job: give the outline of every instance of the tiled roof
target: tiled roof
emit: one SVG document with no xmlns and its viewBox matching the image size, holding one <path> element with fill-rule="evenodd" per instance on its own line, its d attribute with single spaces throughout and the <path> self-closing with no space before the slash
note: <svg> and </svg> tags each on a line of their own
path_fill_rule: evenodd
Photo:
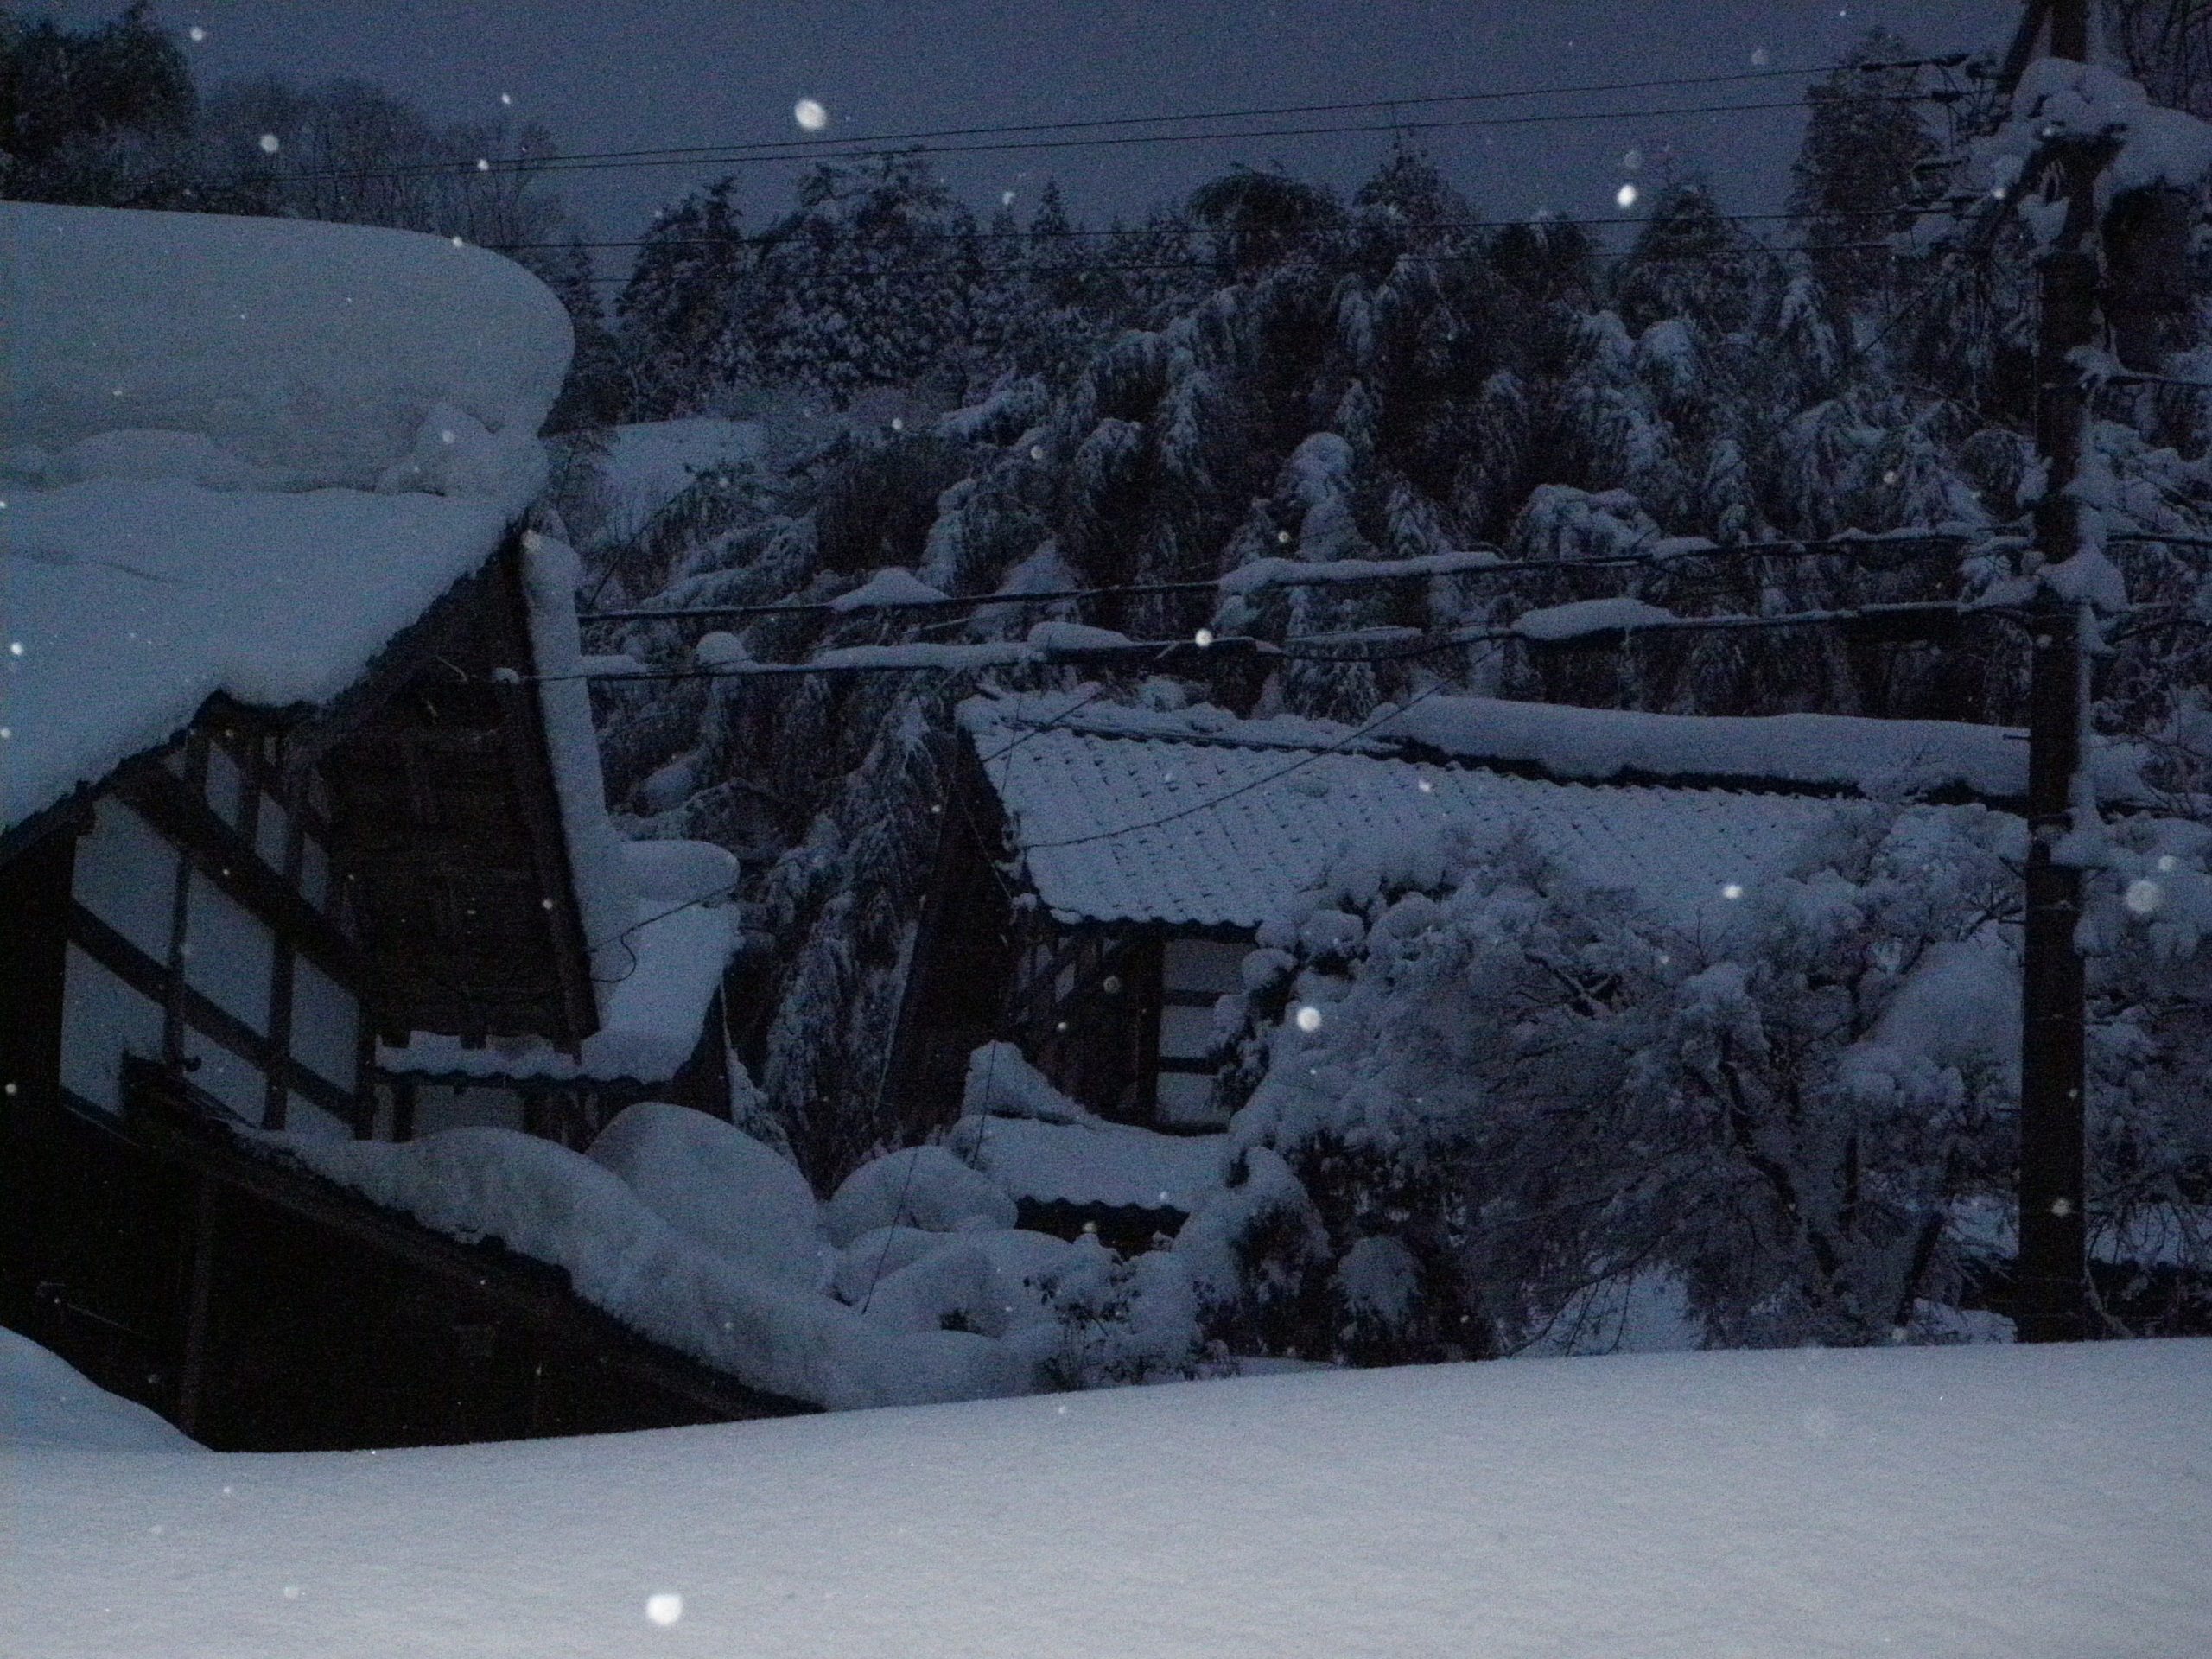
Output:
<svg viewBox="0 0 2212 1659">
<path fill-rule="evenodd" d="M 1056 919 L 1255 928 L 1318 880 L 1342 849 L 1396 845 L 1409 833 L 1457 820 L 1503 831 L 1523 826 L 1597 885 L 1628 889 L 1680 925 L 1724 914 L 1733 896 L 1788 868 L 1840 810 L 1834 801 L 1718 790 L 1565 784 L 1363 753 L 1237 742 L 1234 727 L 1202 737 L 1142 735 L 971 718 L 968 723 L 1003 807 L 1031 886 Z"/>
</svg>

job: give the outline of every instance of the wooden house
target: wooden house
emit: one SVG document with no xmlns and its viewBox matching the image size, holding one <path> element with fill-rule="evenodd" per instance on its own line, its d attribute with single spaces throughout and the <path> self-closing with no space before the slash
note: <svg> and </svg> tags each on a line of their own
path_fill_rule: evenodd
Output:
<svg viewBox="0 0 2212 1659">
<path fill-rule="evenodd" d="M 213 1446 L 256 1448 L 383 1444 L 718 1419 L 791 1408 L 617 1327 L 536 1263 L 432 1234 L 265 1152 L 276 1135 L 398 1140 L 450 1121 L 500 1123 L 575 1142 L 646 1091 L 727 1114 L 718 985 L 733 944 L 726 854 L 689 843 L 626 849 L 607 821 L 577 652 L 572 555 L 524 527 L 539 476 L 535 433 L 566 364 L 567 320 L 541 284 L 495 256 L 400 232 L 277 221 L 12 206 L 0 208 L 0 273 L 13 305 L 0 525 L 0 1319 Z"/>
<path fill-rule="evenodd" d="M 1535 836 L 1600 885 L 1628 890 L 1687 927 L 1723 924 L 1730 906 L 1834 823 L 1835 797 L 1897 786 L 1937 797 L 2014 799 L 2024 784 L 2024 747 L 1995 728 L 1815 716 L 1718 721 L 1440 697 L 1365 733 L 1290 719 L 1238 720 L 1211 708 L 1160 714 L 1077 696 L 974 698 L 960 712 L 962 801 L 945 816 L 933 897 L 915 949 L 887 1086 L 915 1126 L 949 1122 L 961 1114 L 972 1053 L 987 1040 L 1012 1042 L 1062 1094 L 1109 1122 L 1177 1137 L 1217 1134 L 1216 1004 L 1234 990 L 1259 929 L 1341 861 L 1446 822 Z M 1144 1235 L 1179 1219 L 1168 1194 L 1190 1185 L 1188 1160 L 1161 1147 L 1147 1164 L 1126 1144 L 1024 1125 L 1003 1131 L 1004 1179 L 1031 1185 L 1030 1224 Z M 1161 1197 L 1131 1207 L 1128 1171 L 1141 1164 Z"/>
</svg>

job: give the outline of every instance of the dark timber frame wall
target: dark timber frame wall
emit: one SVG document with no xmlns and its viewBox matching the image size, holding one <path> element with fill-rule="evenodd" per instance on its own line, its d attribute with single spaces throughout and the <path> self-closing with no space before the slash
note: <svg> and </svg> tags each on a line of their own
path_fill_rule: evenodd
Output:
<svg viewBox="0 0 2212 1659">
<path fill-rule="evenodd" d="M 1046 912 L 1033 893 L 1020 892 L 1009 906 L 1006 888 L 1014 880 L 990 868 L 990 852 L 1005 842 L 1003 812 L 969 742 L 963 741 L 954 779 L 955 798 L 943 817 L 935 868 L 910 967 L 886 1084 L 903 1122 L 918 1133 L 950 1122 L 960 1111 L 968 1059 L 976 1046 L 993 1039 L 1011 1040 L 1061 1090 L 1105 1116 L 1154 1126 L 1161 1071 L 1159 1025 L 1168 996 L 1162 981 L 1163 950 L 1171 938 L 1245 942 L 1250 935 L 1239 929 L 1138 922 L 1059 921 Z"/>
<path fill-rule="evenodd" d="M 378 1121 L 371 1052 L 377 1031 L 538 1036 L 571 1049 L 598 1026 L 583 930 L 532 665 L 522 549 L 512 537 L 485 568 L 454 586 L 334 704 L 318 712 L 252 710 L 214 698 L 185 733 L 0 835 L 0 1320 L 62 1355 L 105 1389 L 151 1405 L 211 1446 L 269 1450 L 410 1444 L 720 1421 L 800 1410 L 642 1339 L 576 1297 L 559 1271 L 483 1246 L 463 1245 L 370 1205 L 300 1167 L 259 1157 L 224 1124 L 243 1116 L 273 1128 L 309 1104 L 361 1137 L 404 1127 Z M 671 1089 L 728 1103 L 720 1019 Z M 302 1061 L 294 1038 L 301 1019 L 326 1071 L 348 1049 L 343 1020 L 310 1017 L 294 989 L 353 1009 L 349 1088 Z M 191 1081 L 198 1055 L 226 1067 L 231 1105 Z M 187 925 L 205 903 L 213 932 L 195 956 Z M 596 1124 L 540 1122 L 573 1144 Z M 65 1075 L 108 1091 L 99 1101 L 69 1094 Z M 124 1033 L 101 998 L 145 1023 Z M 69 1046 L 113 1030 L 113 1045 Z"/>
<path fill-rule="evenodd" d="M 146 1064 L 134 1071 L 128 1116 L 105 1149 L 73 1135 L 70 1152 L 102 1157 L 140 1190 L 154 1223 L 131 1240 L 166 1317 L 149 1319 L 99 1382 L 143 1400 L 217 1449 L 299 1450 L 439 1443 L 733 1421 L 806 1409 L 746 1386 L 638 1336 L 572 1294 L 563 1274 L 489 1244 L 462 1244 L 380 1209 L 281 1159 L 260 1154 L 220 1127 L 208 1103 L 163 1068 Z"/>
</svg>

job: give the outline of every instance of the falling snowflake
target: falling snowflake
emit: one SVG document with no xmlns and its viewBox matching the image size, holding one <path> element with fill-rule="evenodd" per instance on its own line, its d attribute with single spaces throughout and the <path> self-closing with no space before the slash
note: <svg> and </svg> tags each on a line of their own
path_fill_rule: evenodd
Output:
<svg viewBox="0 0 2212 1659">
<path fill-rule="evenodd" d="M 1625 151 L 1621 159 L 1621 165 L 1624 170 L 1630 172 L 1639 171 L 1645 159 L 1640 148 L 1632 146 Z"/>
<path fill-rule="evenodd" d="M 278 152 L 281 148 L 281 141 L 277 136 L 272 132 L 264 132 L 258 139 L 259 148 L 265 153 L 273 155 Z"/>
<path fill-rule="evenodd" d="M 188 38 L 194 43 L 203 42 L 207 37 L 207 31 L 204 27 L 196 24 L 191 26 L 188 30 Z"/>
<path fill-rule="evenodd" d="M 1323 1018 L 1320 1009 L 1309 1004 L 1300 1007 L 1294 1016 L 1294 1023 L 1301 1032 L 1311 1033 L 1318 1031 L 1322 1027 Z"/>
<path fill-rule="evenodd" d="M 654 1624 L 664 1627 L 675 1624 L 683 1616 L 683 1605 L 682 1595 L 674 1592 L 662 1592 L 649 1596 L 645 1603 L 645 1617 Z"/>
<path fill-rule="evenodd" d="M 1632 182 L 1623 182 L 1616 192 L 1615 199 L 1618 206 L 1624 210 L 1632 208 L 1637 201 L 1639 194 L 1637 186 Z"/>
<path fill-rule="evenodd" d="M 2148 915 L 2158 909 L 2164 899 L 2164 890 L 2160 884 L 2148 879 L 2139 879 L 2129 884 L 2123 895 L 2123 903 L 2131 912 L 2139 916 Z"/>
<path fill-rule="evenodd" d="M 502 105 L 512 106 L 514 101 L 512 93 L 503 92 L 499 95 L 499 100 Z"/>
<path fill-rule="evenodd" d="M 1211 629 L 1200 626 L 1196 632 L 1194 638 L 1196 645 L 1202 648 L 1211 645 L 1215 637 Z"/>
<path fill-rule="evenodd" d="M 1720 889 L 1721 896 L 1727 900 L 1738 900 L 1744 896 L 1745 889 L 1739 883 L 1731 882 L 1724 885 Z"/>
<path fill-rule="evenodd" d="M 821 103 L 811 98 L 801 98 L 794 104 L 792 112 L 794 120 L 803 129 L 810 132 L 824 130 L 829 123 L 829 112 Z"/>
</svg>

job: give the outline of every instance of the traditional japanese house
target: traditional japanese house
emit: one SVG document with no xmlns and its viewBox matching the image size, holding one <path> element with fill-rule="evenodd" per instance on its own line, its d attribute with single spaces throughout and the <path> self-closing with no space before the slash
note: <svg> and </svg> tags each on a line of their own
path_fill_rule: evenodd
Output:
<svg viewBox="0 0 2212 1659">
<path fill-rule="evenodd" d="M 1804 715 L 1726 721 L 1439 697 L 1363 733 L 1292 719 L 1238 720 L 1211 708 L 1160 713 L 1077 696 L 976 698 L 960 710 L 962 800 L 944 815 L 938 880 L 914 955 L 887 1086 L 914 1124 L 945 1123 L 959 1115 L 979 1044 L 1013 1042 L 1052 1085 L 1098 1117 L 1162 1135 L 1208 1135 L 1226 1125 L 1215 1090 L 1217 1002 L 1234 990 L 1257 931 L 1338 861 L 1446 821 L 1535 836 L 1602 886 L 1626 889 L 1689 927 L 1722 924 L 1730 906 L 1762 878 L 1783 871 L 1834 818 L 1834 796 L 1906 789 L 1933 798 L 2014 799 L 2024 787 L 2024 746 L 1996 728 Z M 1056 1125 L 1007 1124 L 993 1173 L 1020 1185 L 1030 1224 L 1141 1234 L 1175 1223 L 1193 1181 L 1189 1157 Z"/>
<path fill-rule="evenodd" d="M 493 254 L 404 232 L 288 222 L 8 205 L 0 210 L 7 372 L 0 381 L 0 1319 L 213 1445 L 258 1447 L 377 1444 L 723 1418 L 789 1408 L 626 1332 L 570 1294 L 560 1274 L 381 1211 L 268 1149 L 283 1136 L 397 1140 L 453 1122 L 499 1123 L 580 1144 L 618 1108 L 647 1093 L 728 1113 L 718 988 L 734 943 L 728 855 L 693 842 L 623 846 L 607 819 L 577 649 L 572 555 L 524 526 L 543 474 L 535 433 L 564 372 L 568 321 L 536 279 Z"/>
</svg>

